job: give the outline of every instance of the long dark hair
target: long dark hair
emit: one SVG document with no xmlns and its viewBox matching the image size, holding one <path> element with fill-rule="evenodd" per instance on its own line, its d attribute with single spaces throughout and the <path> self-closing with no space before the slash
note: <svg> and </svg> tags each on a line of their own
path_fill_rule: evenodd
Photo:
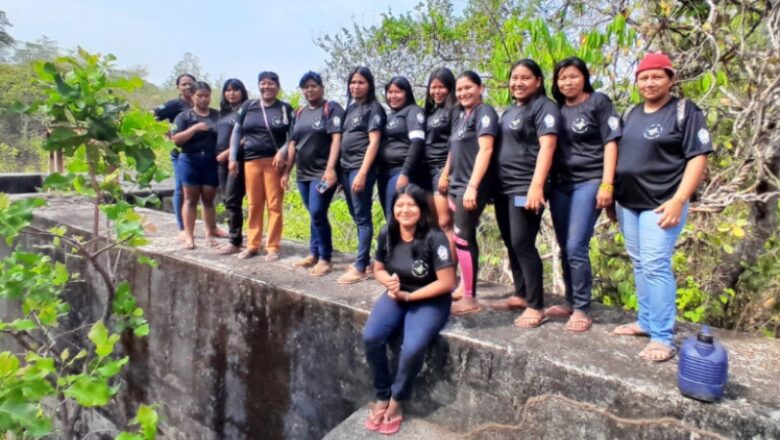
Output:
<svg viewBox="0 0 780 440">
<path fill-rule="evenodd" d="M 387 100 L 387 94 L 390 86 L 394 85 L 400 89 L 405 92 L 405 100 L 401 107 L 397 108 L 390 108 L 395 111 L 402 109 L 411 104 L 415 104 L 415 100 L 412 87 L 409 81 L 406 77 L 400 76 L 395 76 L 384 86 L 385 99 L 389 107 L 390 103 Z"/>
<path fill-rule="evenodd" d="M 222 88 L 220 104 L 220 110 L 222 114 L 227 114 L 233 111 L 230 104 L 225 98 L 225 92 L 229 89 L 237 90 L 241 92 L 240 104 L 244 103 L 248 98 L 248 93 L 246 87 L 241 80 L 232 78 L 225 81 Z"/>
<path fill-rule="evenodd" d="M 176 77 L 175 84 L 178 87 L 180 83 L 181 79 L 186 78 L 184 77 L 189 77 L 194 82 L 198 80 L 191 74 L 189 73 L 182 73 Z"/>
<path fill-rule="evenodd" d="M 393 208 L 401 195 L 407 195 L 411 197 L 420 210 L 420 218 L 415 228 L 414 236 L 417 240 L 412 249 L 413 258 L 419 258 L 421 254 L 419 247 L 430 231 L 433 223 L 431 218 L 426 191 L 411 182 L 397 191 L 393 197 L 391 205 Z M 389 216 L 387 223 L 387 230 L 386 253 L 389 259 L 395 246 L 401 242 L 400 231 L 400 225 L 393 214 Z"/>
<path fill-rule="evenodd" d="M 349 87 L 350 82 L 356 74 L 360 74 L 362 76 L 367 80 L 369 87 L 365 103 L 371 103 L 376 100 L 376 96 L 375 83 L 374 77 L 369 68 L 365 66 L 358 66 L 351 71 L 348 76 L 347 85 L 347 107 L 351 104 L 353 100 Z"/>
<path fill-rule="evenodd" d="M 515 69 L 519 66 L 523 66 L 530 70 L 534 76 L 540 80 L 540 85 L 535 94 L 533 98 L 546 95 L 546 91 L 544 83 L 544 76 L 542 70 L 538 64 L 533 60 L 529 58 L 525 58 L 518 61 L 514 63 L 511 67 L 510 72 L 510 76 Z"/>
<path fill-rule="evenodd" d="M 448 89 L 448 95 L 444 103 L 444 108 L 447 109 L 454 107 L 457 103 L 455 96 L 455 83 L 456 81 L 454 75 L 450 69 L 442 67 L 437 69 L 431 73 L 427 85 L 424 112 L 427 117 L 433 112 L 436 107 L 436 103 L 435 102 L 430 94 L 430 88 L 433 80 L 438 80 Z"/>
<path fill-rule="evenodd" d="M 583 91 L 590 94 L 594 93 L 594 90 L 590 80 L 590 75 L 586 63 L 578 57 L 573 56 L 564 59 L 560 61 L 555 65 L 554 70 L 552 84 L 552 95 L 559 105 L 565 104 L 565 96 L 561 93 L 558 85 L 558 81 L 560 73 L 564 68 L 573 67 L 577 69 L 584 77 L 584 84 Z"/>
</svg>

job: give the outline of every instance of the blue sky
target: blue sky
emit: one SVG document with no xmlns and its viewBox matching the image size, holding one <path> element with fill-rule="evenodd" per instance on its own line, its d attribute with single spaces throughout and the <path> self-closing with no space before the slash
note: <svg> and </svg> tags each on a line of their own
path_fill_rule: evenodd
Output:
<svg viewBox="0 0 780 440">
<path fill-rule="evenodd" d="M 98 0 L 0 0 L 0 10 L 4 10 L 13 27 L 7 29 L 16 40 L 33 41 L 45 35 L 58 42 L 59 47 L 70 49 L 80 45 L 90 52 L 111 53 L 117 56 L 119 67 L 141 65 L 148 69 L 148 80 L 159 85 L 170 75 L 173 66 L 187 50 L 199 57 L 205 70 L 212 78 L 239 77 L 249 86 L 255 84 L 259 70 L 273 70 L 279 73 L 284 88 L 290 90 L 305 71 L 322 69 L 326 54 L 314 44 L 314 37 L 324 33 L 333 33 L 355 21 L 365 25 L 377 24 L 390 5 L 394 14 L 411 10 L 420 0 L 283 0 L 275 2 L 260 0 L 225 1 L 229 6 L 217 6 L 217 2 L 202 1 Z"/>
</svg>

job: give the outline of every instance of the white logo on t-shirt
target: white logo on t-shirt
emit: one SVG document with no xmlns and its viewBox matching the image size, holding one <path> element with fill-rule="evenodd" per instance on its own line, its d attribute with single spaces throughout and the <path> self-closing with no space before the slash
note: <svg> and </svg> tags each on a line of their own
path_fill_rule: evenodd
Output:
<svg viewBox="0 0 780 440">
<path fill-rule="evenodd" d="M 707 129 L 703 128 L 702 128 L 698 131 L 697 135 L 698 139 L 701 144 L 707 144 L 710 142 L 711 138 L 709 133 Z"/>
<path fill-rule="evenodd" d="M 610 129 L 614 131 L 615 130 L 619 127 L 619 119 L 615 116 L 610 116 L 608 119 L 608 125 Z"/>
<path fill-rule="evenodd" d="M 483 128 L 487 128 L 490 126 L 491 122 L 491 120 L 489 116 L 488 115 L 484 115 L 481 120 L 481 123 Z"/>
<path fill-rule="evenodd" d="M 423 278 L 427 276 L 429 272 L 429 266 L 425 261 L 421 260 L 414 260 L 412 268 L 412 273 L 415 277 L 419 278 Z"/>
<path fill-rule="evenodd" d="M 387 128 L 389 129 L 393 129 L 394 128 L 398 125 L 399 121 L 396 117 L 395 119 L 391 119 L 387 124 Z M 377 121 L 376 123 L 378 124 L 379 122 Z M 375 119 L 376 121 L 376 116 Z"/>
<path fill-rule="evenodd" d="M 547 114 L 544 118 L 544 123 L 547 128 L 553 128 L 555 125 L 555 118 L 552 114 Z"/>
<path fill-rule="evenodd" d="M 587 131 L 587 121 L 582 117 L 577 117 L 573 122 L 571 128 L 573 132 L 581 134 Z"/>
<path fill-rule="evenodd" d="M 663 132 L 663 128 L 661 124 L 654 123 L 656 124 L 652 124 L 645 129 L 643 134 L 646 139 L 655 139 L 659 137 Z"/>
<path fill-rule="evenodd" d="M 417 122 L 421 124 L 424 122 L 424 115 L 421 113 L 417 113 L 416 118 Z"/>
<path fill-rule="evenodd" d="M 340 126 L 341 122 L 340 117 L 338 116 L 334 116 L 332 120 L 333 124 L 333 126 L 337 127 Z"/>
<path fill-rule="evenodd" d="M 359 125 L 361 123 L 362 119 L 362 115 L 358 114 L 354 116 L 353 117 L 351 120 L 352 125 L 355 126 Z"/>
<path fill-rule="evenodd" d="M 515 130 L 519 129 L 522 125 L 523 119 L 522 117 L 518 116 L 510 122 L 510 129 Z"/>
<path fill-rule="evenodd" d="M 437 249 L 437 255 L 440 261 L 444 262 L 449 260 L 449 250 L 446 246 L 442 245 L 440 245 Z"/>
<path fill-rule="evenodd" d="M 316 118 L 312 123 L 312 128 L 316 130 L 322 128 L 323 126 L 323 122 L 321 118 Z"/>
<path fill-rule="evenodd" d="M 373 118 L 373 124 L 377 126 L 381 123 L 381 116 L 377 114 Z"/>
</svg>

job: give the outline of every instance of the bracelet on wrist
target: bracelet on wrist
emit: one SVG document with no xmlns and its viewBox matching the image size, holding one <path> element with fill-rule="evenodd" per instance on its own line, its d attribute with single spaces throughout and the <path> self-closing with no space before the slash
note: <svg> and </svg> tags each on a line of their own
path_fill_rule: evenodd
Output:
<svg viewBox="0 0 780 440">
<path fill-rule="evenodd" d="M 603 191 L 613 192 L 614 190 L 614 185 L 609 183 L 606 183 L 602 182 L 599 186 L 599 190 L 605 190 Z"/>
</svg>

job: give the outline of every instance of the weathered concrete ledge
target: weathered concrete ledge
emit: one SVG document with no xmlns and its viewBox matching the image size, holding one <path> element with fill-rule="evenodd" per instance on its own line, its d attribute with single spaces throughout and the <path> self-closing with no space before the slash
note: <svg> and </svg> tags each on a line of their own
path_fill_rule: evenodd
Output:
<svg viewBox="0 0 780 440">
<path fill-rule="evenodd" d="M 282 259 L 274 263 L 217 256 L 200 241 L 197 251 L 180 251 L 172 215 L 144 209 L 149 223 L 155 225 L 152 242 L 141 251 L 159 262 L 157 270 L 137 264 L 126 250 L 121 257 L 121 275 L 129 279 L 152 327 L 147 341 L 125 340 L 132 361 L 122 405 L 126 413 L 138 402 L 160 402 L 166 419 L 163 438 L 226 439 L 320 439 L 380 438 L 363 430 L 361 415 L 353 413 L 371 400 L 371 386 L 359 335 L 372 303 L 382 290 L 374 281 L 344 287 L 335 283 L 336 273 L 321 279 L 291 268 L 291 262 L 305 253 L 303 245 L 285 242 Z M 676 389 L 677 360 L 657 366 L 635 358 L 645 340 L 608 335 L 610 328 L 631 318 L 621 310 L 596 306 L 593 331 L 584 334 L 569 334 L 558 321 L 529 331 L 512 328 L 513 312 L 488 312 L 452 320 L 429 354 L 407 413 L 423 422 L 406 424 L 406 438 L 414 438 L 417 427 L 477 439 L 530 438 L 649 439 L 728 438 L 751 439 L 780 439 L 780 342 L 731 332 L 715 332 L 730 352 L 730 380 L 725 400 L 709 405 L 682 397 Z M 35 222 L 43 227 L 60 222 L 86 234 L 92 213 L 78 199 L 53 199 L 36 213 Z M 86 288 L 90 283 L 80 283 L 71 291 L 75 321 L 88 321 L 104 297 L 100 289 Z M 508 287 L 487 286 L 484 298 L 507 295 Z M 67 262 L 89 281 L 94 277 L 76 259 Z M 679 338 L 690 336 L 695 329 L 683 324 Z"/>
</svg>

